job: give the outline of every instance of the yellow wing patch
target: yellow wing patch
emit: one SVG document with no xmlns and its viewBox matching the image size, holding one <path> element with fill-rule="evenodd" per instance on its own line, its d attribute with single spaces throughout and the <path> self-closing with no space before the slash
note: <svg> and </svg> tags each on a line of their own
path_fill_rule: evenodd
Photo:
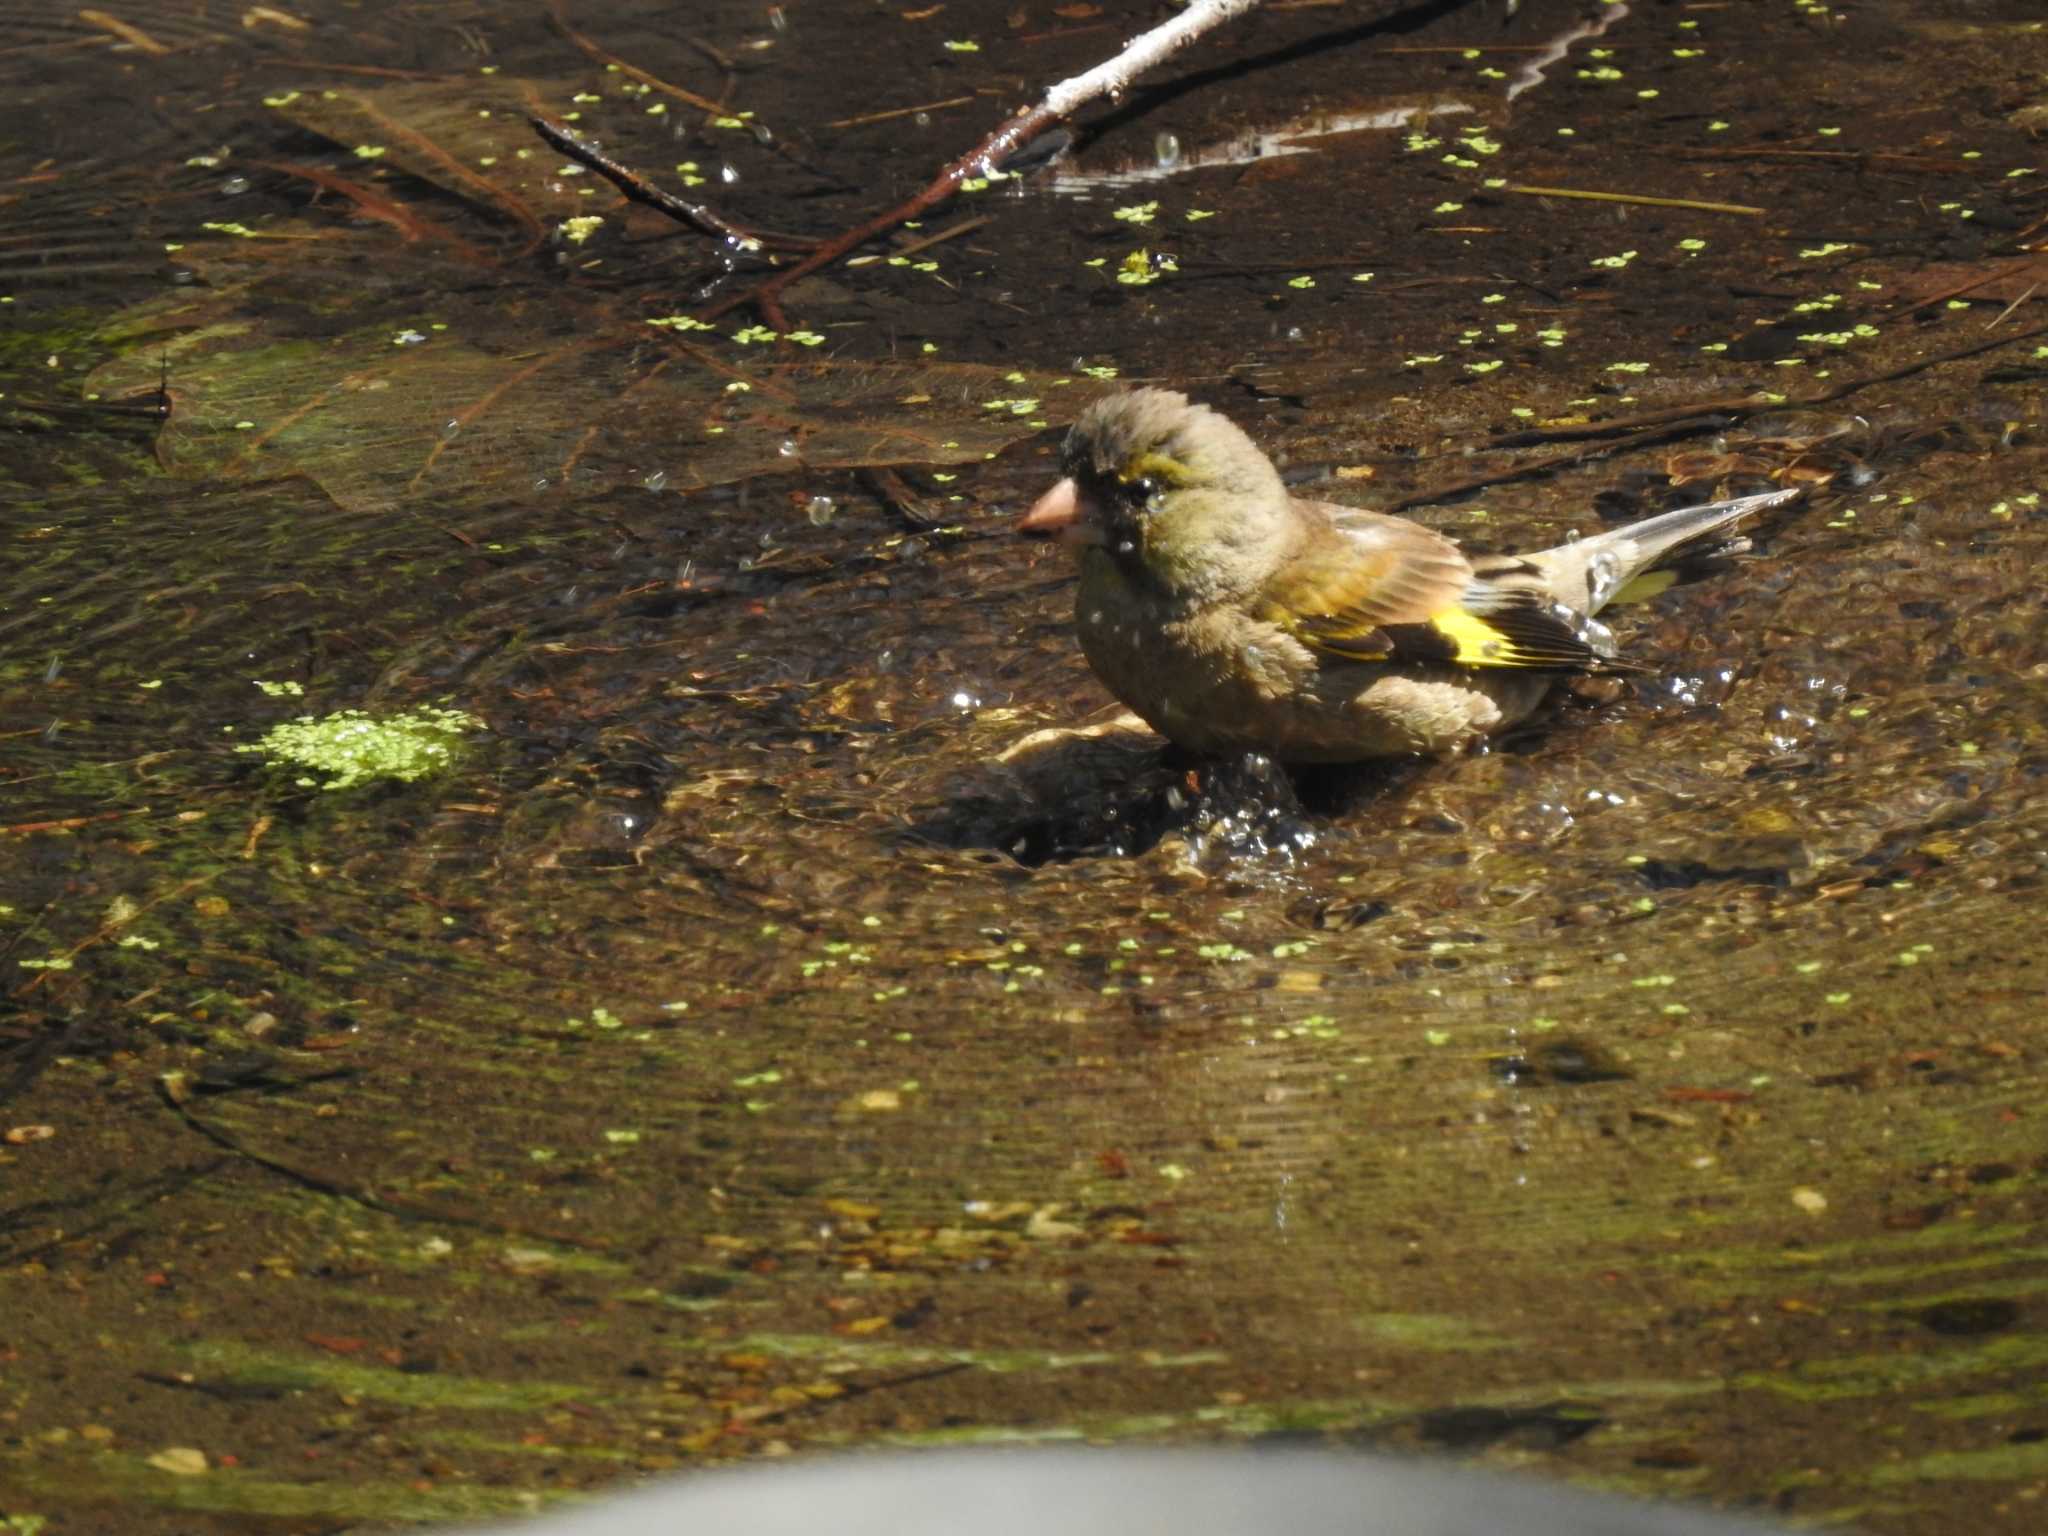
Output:
<svg viewBox="0 0 2048 1536">
<path fill-rule="evenodd" d="M 1441 608 L 1431 614 L 1424 635 L 1446 649 L 1445 659 L 1456 665 L 1475 668 L 1498 667 L 1569 673 L 1599 673 L 1639 670 L 1594 648 L 1589 638 L 1574 625 L 1568 611 L 1532 600 L 1505 602 L 1481 616 L 1462 604 Z"/>
<path fill-rule="evenodd" d="M 1528 664 L 1518 653 L 1513 641 L 1499 629 L 1460 607 L 1449 607 L 1430 615 L 1430 626 L 1451 643 L 1452 649 L 1450 660 L 1463 666 L 1511 666 Z"/>
</svg>

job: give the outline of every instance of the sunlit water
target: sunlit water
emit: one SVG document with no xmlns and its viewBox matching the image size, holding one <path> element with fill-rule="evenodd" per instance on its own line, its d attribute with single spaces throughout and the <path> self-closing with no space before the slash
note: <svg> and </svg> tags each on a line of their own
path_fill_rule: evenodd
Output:
<svg viewBox="0 0 2048 1536">
<path fill-rule="evenodd" d="M 1950 124 L 1961 85 L 2036 43 L 2019 15 L 1946 29 L 1876 6 L 1832 24 L 1642 10 L 1503 113 L 1500 82 L 1564 22 L 1526 4 L 1318 50 L 1319 12 L 1275 12 L 1187 65 L 1265 64 L 1123 103 L 1058 176 L 1173 156 L 1141 193 L 970 195 L 904 239 L 993 222 L 790 290 L 791 342 L 670 324 L 736 281 L 724 255 L 562 172 L 516 114 L 578 111 L 611 152 L 771 228 L 836 228 L 952 156 L 990 121 L 982 84 L 1078 70 L 1117 32 L 971 7 L 904 21 L 885 90 L 825 16 L 707 13 L 699 51 L 664 12 L 569 12 L 582 45 L 523 11 L 453 22 L 292 9 L 318 29 L 145 10 L 117 18 L 165 52 L 89 20 L 7 22 L 0 63 L 14 81 L 5 325 L 1 925 L 10 964 L 4 1188 L 12 1414 L 0 1510 L 177 1531 L 452 1517 L 662 1466 L 844 1443 L 1305 1434 L 1472 1454 L 1603 1484 L 1912 1531 L 2024 1529 L 2038 1480 L 2039 894 L 2045 852 L 2039 339 L 2002 285 L 1910 308 L 2003 258 L 2038 210 L 2037 145 L 1978 103 L 1948 141 L 1892 137 L 1857 104 L 1909 100 Z M 1077 652 L 1065 556 L 1009 536 L 1083 399 L 1138 378 L 1189 388 L 1240 418 L 1312 494 L 1393 505 L 1484 548 L 1530 547 L 1664 505 L 1670 483 L 1814 485 L 1736 567 L 1616 618 L 1622 644 L 1662 680 L 1574 697 L 1468 760 L 1311 773 L 1187 762 L 1123 728 Z M 1296 114 L 1423 95 L 1463 115 L 1227 171 L 1195 152 Z M 276 757 L 271 731 L 353 710 L 386 727 L 378 778 Z M 1582 424 L 1708 401 L 1603 460 L 1429 500 L 1578 447 Z M 1521 196 L 1492 181 L 1765 205 L 1768 218 Z M 1799 399 L 2009 334 L 2016 341 L 1807 408 Z M 757 114 L 725 128 L 605 58 Z M 1865 163 L 1772 158 L 1786 144 L 1905 157 Z M 1173 254 L 1178 271 L 1123 283 L 1134 250 Z M 923 117 L 817 128 L 900 104 Z"/>
</svg>

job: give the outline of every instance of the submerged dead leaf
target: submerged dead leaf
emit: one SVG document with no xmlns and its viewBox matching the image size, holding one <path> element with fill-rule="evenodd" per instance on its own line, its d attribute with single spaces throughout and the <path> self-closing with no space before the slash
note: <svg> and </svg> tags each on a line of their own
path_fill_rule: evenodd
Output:
<svg viewBox="0 0 2048 1536">
<path fill-rule="evenodd" d="M 503 295 L 475 296 L 451 274 L 442 293 L 392 302 L 361 282 L 359 265 L 384 236 L 364 233 L 312 243 L 226 243 L 184 253 L 209 289 L 150 302 L 118 316 L 101 334 L 133 349 L 90 375 L 85 387 L 108 399 L 154 386 L 167 363 L 176 405 L 158 440 L 158 459 L 180 478 L 262 479 L 303 474 L 346 509 L 369 512 L 427 500 L 447 510 L 520 496 L 579 499 L 627 483 L 686 491 L 761 475 L 877 466 L 976 462 L 1073 415 L 1103 388 L 1091 380 L 932 360 L 851 361 L 710 332 L 697 341 L 573 289 L 549 289 L 536 306 L 536 323 L 507 344 Z"/>
<path fill-rule="evenodd" d="M 534 111 L 573 112 L 566 104 L 580 93 L 577 83 L 476 75 L 446 80 L 398 83 L 376 87 L 286 91 L 265 99 L 285 119 L 350 151 L 370 166 L 398 169 L 519 227 L 536 241 L 546 233 L 546 221 L 606 213 L 624 203 L 616 190 L 537 141 L 525 119 Z"/>
<path fill-rule="evenodd" d="M 126 353 L 95 371 L 84 387 L 101 399 L 140 397 L 168 366 L 173 410 L 156 443 L 159 463 L 179 478 L 257 480 L 304 475 L 348 511 L 375 511 L 432 502 L 442 514 L 513 497 L 582 498 L 625 484 L 684 491 L 771 474 L 978 461 L 1073 415 L 1103 388 L 1093 380 L 928 359 L 856 361 L 832 353 L 861 334 L 790 333 L 727 322 L 723 331 L 507 262 L 488 291 L 475 283 L 475 263 L 494 259 L 457 229 L 412 209 L 395 168 L 538 240 L 583 238 L 575 224 L 621 207 L 617 192 L 533 139 L 525 116 L 581 100 L 601 115 L 607 86 L 480 76 L 344 89 L 280 91 L 265 100 L 291 122 L 355 153 L 349 167 L 278 166 L 348 199 L 370 227 L 323 218 L 266 225 L 259 238 L 186 242 L 178 254 L 194 285 L 114 317 L 100 337 Z M 407 282 L 381 276 L 397 241 L 407 246 Z"/>
</svg>

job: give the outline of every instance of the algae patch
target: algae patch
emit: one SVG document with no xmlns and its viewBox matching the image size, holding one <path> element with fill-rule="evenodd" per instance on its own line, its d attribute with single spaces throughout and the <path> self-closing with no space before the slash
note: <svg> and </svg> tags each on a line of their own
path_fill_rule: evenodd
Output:
<svg viewBox="0 0 2048 1536">
<path fill-rule="evenodd" d="M 464 711 L 431 705 L 379 718 L 358 710 L 343 710 L 324 716 L 305 715 L 271 728 L 259 742 L 238 748 L 242 752 L 262 754 L 273 765 L 290 765 L 306 770 L 295 782 L 303 787 L 340 791 L 385 778 L 410 783 L 446 768 L 463 736 L 483 730 L 483 721 Z"/>
</svg>

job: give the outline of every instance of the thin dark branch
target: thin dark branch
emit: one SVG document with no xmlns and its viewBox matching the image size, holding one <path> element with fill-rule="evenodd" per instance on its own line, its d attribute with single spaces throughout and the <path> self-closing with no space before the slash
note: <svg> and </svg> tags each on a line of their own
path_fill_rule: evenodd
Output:
<svg viewBox="0 0 2048 1536">
<path fill-rule="evenodd" d="M 653 208 L 667 216 L 722 241 L 737 252 L 750 252 L 766 248 L 788 252 L 811 251 L 818 243 L 808 238 L 751 229 L 734 223 L 705 204 L 693 202 L 661 190 L 625 166 L 607 156 L 570 129 L 538 115 L 530 115 L 529 122 L 539 136 L 552 147 L 611 182 L 627 199 Z"/>
<path fill-rule="evenodd" d="M 1995 338 L 1915 360 L 1883 372 L 1852 379 L 1804 397 L 1768 400 L 1755 396 L 1722 398 L 1673 406 L 1629 417 L 1541 434 L 1515 433 L 1477 445 L 1481 451 L 1548 440 L 1600 438 L 1570 452 L 1429 489 L 1389 505 L 1390 513 L 1441 501 L 1500 484 L 1539 477 L 1570 466 L 1652 442 L 1720 428 L 1763 411 L 1800 410 L 1835 402 L 1869 387 L 1902 379 L 1925 370 L 2048 335 L 2048 325 L 2008 337 Z"/>
</svg>

